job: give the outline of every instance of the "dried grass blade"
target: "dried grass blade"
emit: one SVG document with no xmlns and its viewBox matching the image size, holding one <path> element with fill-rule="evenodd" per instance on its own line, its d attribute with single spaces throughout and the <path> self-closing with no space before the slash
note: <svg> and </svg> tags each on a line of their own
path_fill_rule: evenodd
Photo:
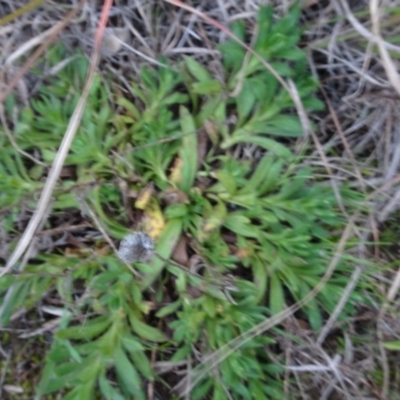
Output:
<svg viewBox="0 0 400 400">
<path fill-rule="evenodd" d="M 45 0 L 32 0 L 31 2 L 21 7 L 15 11 L 5 16 L 0 19 L 0 26 L 6 25 L 8 23 L 12 21 L 22 15 L 34 9 L 39 7 Z"/>
<path fill-rule="evenodd" d="M 86 0 L 81 0 L 76 8 L 69 12 L 63 21 L 59 22 L 54 28 L 51 28 L 51 35 L 48 36 L 40 47 L 36 50 L 25 64 L 20 70 L 13 78 L 4 91 L 0 92 L 0 103 L 3 103 L 6 97 L 8 96 L 19 81 L 28 71 L 32 67 L 42 54 L 46 51 L 49 46 L 55 39 L 60 32 L 67 26 L 82 7 L 85 1 Z"/>
<path fill-rule="evenodd" d="M 379 0 L 370 0 L 370 9 L 372 25 L 374 34 L 376 39 L 376 43 L 378 47 L 382 60 L 387 76 L 389 80 L 399 95 L 400 95 L 400 79 L 395 65 L 386 47 L 383 39 L 380 33 L 380 28 L 379 15 L 380 17 L 379 8 Z"/>
</svg>

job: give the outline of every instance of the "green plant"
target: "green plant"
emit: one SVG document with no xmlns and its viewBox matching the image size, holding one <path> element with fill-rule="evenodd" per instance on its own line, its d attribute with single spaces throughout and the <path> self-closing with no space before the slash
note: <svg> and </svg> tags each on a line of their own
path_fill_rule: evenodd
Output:
<svg viewBox="0 0 400 400">
<path fill-rule="evenodd" d="M 14 284 L 14 295 L 3 322 L 19 307 L 31 308 L 50 290 L 65 304 L 61 323 L 48 354 L 37 397 L 60 391 L 66 400 L 102 397 L 108 399 L 145 398 L 145 382 L 163 383 L 163 376 L 156 374 L 150 361 L 152 354 L 177 366 L 182 360 L 195 365 L 207 354 L 309 292 L 321 278 L 330 259 L 338 231 L 346 225 L 331 186 L 315 178 L 315 169 L 300 166 L 301 158 L 290 151 L 289 139 L 302 136 L 302 128 L 289 95 L 255 57 L 247 56 L 241 46 L 231 41 L 220 47 L 224 57 L 225 76 L 223 81 L 216 81 L 205 68 L 191 58 L 186 58 L 179 72 L 163 66 L 156 70 L 143 68 L 137 83 L 132 84 L 133 98 L 126 97 L 97 77 L 90 94 L 81 127 L 65 164 L 72 172 L 59 182 L 47 228 L 81 215 L 83 198 L 108 234 L 115 239 L 122 239 L 132 223 L 126 211 L 136 201 L 136 213 L 151 222 L 157 213 L 162 228 L 155 234 L 157 255 L 150 262 L 134 264 L 142 278 L 135 277 L 115 254 L 108 252 L 102 239 L 89 239 L 80 251 L 70 252 L 64 247 L 57 248 L 52 254 L 39 254 L 20 277 L 7 276 L 0 284 L 1 293 Z M 28 108 L 21 110 L 14 132 L 19 147 L 35 155 L 48 165 L 52 161 L 78 97 L 87 65 L 81 56 L 61 71 L 59 77 L 46 83 Z M 272 338 L 261 336 L 249 342 L 220 365 L 193 389 L 191 399 L 225 399 L 227 391 L 233 399 L 282 398 L 281 368 L 273 363 L 264 350 L 274 344 Z M 254 48 L 283 77 L 292 78 L 307 111 L 321 110 L 322 104 L 313 95 L 317 87 L 308 70 L 305 53 L 297 47 L 300 36 L 298 25 L 299 9 L 295 8 L 283 19 L 275 21 L 270 7 L 260 9 L 259 32 Z M 5 215 L 5 229 L 10 236 L 18 234 L 15 223 L 23 210 L 35 207 L 28 195 L 41 189 L 47 170 L 41 164 L 28 164 L 3 136 L 4 157 L 0 160 L 0 179 L 5 183 L 0 198 L 0 208 Z M 333 310 L 352 267 L 343 259 L 334 276 L 317 298 L 301 310 L 314 329 L 319 329 L 325 313 Z M 191 251 L 198 254 L 202 261 L 201 277 L 189 274 L 162 260 L 170 258 L 177 242 L 182 238 L 191 244 Z M 261 158 L 252 160 L 233 156 L 233 150 L 243 144 L 254 144 L 266 151 Z M 343 202 L 350 208 L 360 197 L 346 189 L 343 193 Z M 361 295 L 356 291 L 342 315 L 349 315 Z M 63 48 L 55 48 L 47 57 L 54 63 L 63 57 Z M 16 111 L 15 101 L 11 96 L 5 105 L 9 117 Z M 244 25 L 236 24 L 232 29 L 241 39 L 245 39 Z M 229 276 L 232 286 L 220 284 Z"/>
</svg>

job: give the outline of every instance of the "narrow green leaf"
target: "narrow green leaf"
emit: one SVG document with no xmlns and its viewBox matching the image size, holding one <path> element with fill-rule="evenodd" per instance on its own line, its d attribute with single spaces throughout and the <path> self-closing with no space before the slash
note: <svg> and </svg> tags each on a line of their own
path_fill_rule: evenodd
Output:
<svg viewBox="0 0 400 400">
<path fill-rule="evenodd" d="M 130 352 L 130 354 L 131 358 L 134 363 L 135 366 L 144 377 L 151 380 L 154 379 L 154 374 L 152 369 L 151 364 L 148 358 L 143 351 L 137 351 L 133 352 Z"/>
<path fill-rule="evenodd" d="M 268 169 L 265 176 L 264 181 L 260 182 L 259 189 L 258 187 L 258 192 L 260 195 L 264 195 L 269 192 L 275 189 L 279 185 L 280 181 L 280 176 L 285 163 L 283 159 L 276 159 L 272 165 Z"/>
<path fill-rule="evenodd" d="M 386 342 L 383 344 L 386 349 L 391 350 L 400 351 L 400 340 L 396 341 Z"/>
<path fill-rule="evenodd" d="M 100 390 L 106 400 L 125 400 L 125 399 L 119 391 L 112 386 L 111 385 L 106 377 L 102 374 L 98 379 L 99 385 Z"/>
<path fill-rule="evenodd" d="M 257 239 L 260 235 L 258 230 L 255 226 L 251 224 L 251 221 L 247 218 L 239 214 L 235 214 L 231 213 L 226 218 L 223 224 L 225 227 L 238 234 L 242 236 L 249 237 Z"/>
<path fill-rule="evenodd" d="M 56 336 L 61 339 L 71 339 L 82 340 L 94 338 L 102 333 L 111 325 L 111 321 L 108 316 L 104 315 L 93 319 L 86 322 L 81 325 L 67 328 L 60 330 L 56 333 Z"/>
<path fill-rule="evenodd" d="M 276 160 L 276 158 L 269 155 L 265 155 L 259 163 L 256 168 L 249 180 L 240 192 L 240 194 L 252 193 L 253 191 L 259 192 L 260 187 L 265 181 L 267 176 L 268 176 L 273 165 Z"/>
<path fill-rule="evenodd" d="M 191 74 L 200 82 L 208 81 L 212 80 L 212 78 L 208 71 L 199 63 L 192 58 L 190 57 L 184 57 L 184 59 L 186 66 Z"/>
<path fill-rule="evenodd" d="M 81 363 L 82 361 L 82 359 L 79 353 L 72 345 L 67 339 L 65 342 L 64 340 L 64 344 L 68 351 L 71 356 L 71 358 L 75 360 L 76 362 Z"/>
<path fill-rule="evenodd" d="M 156 314 L 156 317 L 161 318 L 162 318 L 173 313 L 178 310 L 181 306 L 181 304 L 182 304 L 180 299 L 178 299 L 178 300 L 165 306 L 159 310 Z"/>
<path fill-rule="evenodd" d="M 213 391 L 213 395 L 212 400 L 226 400 L 226 394 L 225 390 L 223 386 L 220 382 L 216 381 L 215 380 Z M 262 399 L 262 397 L 258 397 L 261 399 Z"/>
<path fill-rule="evenodd" d="M 63 400 L 80 400 L 85 399 L 90 400 L 94 399 L 94 389 L 95 385 L 93 381 L 89 381 L 89 382 L 77 386 L 65 396 L 64 395 Z"/>
<path fill-rule="evenodd" d="M 236 102 L 238 110 L 239 117 L 239 121 L 245 121 L 247 117 L 248 117 L 254 106 L 256 101 L 256 97 L 253 89 L 251 83 L 245 80 L 242 89 L 236 98 Z"/>
<path fill-rule="evenodd" d="M 260 302 L 264 297 L 266 293 L 268 280 L 267 269 L 266 265 L 260 259 L 256 258 L 252 263 L 252 269 L 254 277 L 254 283 L 257 289 L 257 301 Z"/>
<path fill-rule="evenodd" d="M 216 315 L 216 303 L 214 299 L 210 297 L 206 297 L 202 304 L 202 307 L 209 317 L 214 318 Z"/>
<path fill-rule="evenodd" d="M 323 320 L 321 313 L 321 311 L 316 300 L 317 299 L 313 299 L 307 303 L 304 307 L 304 310 L 307 314 L 310 324 L 314 331 L 316 331 L 316 332 L 320 330 L 322 326 Z"/>
<path fill-rule="evenodd" d="M 168 259 L 171 255 L 181 235 L 182 229 L 182 219 L 175 218 L 168 221 L 161 235 L 157 241 L 156 251 L 159 255 L 165 259 Z M 144 277 L 140 284 L 143 291 L 150 286 L 160 273 L 166 263 L 160 259 L 155 257 L 151 262 L 150 267 L 152 272 L 148 276 Z"/>
<path fill-rule="evenodd" d="M 141 395 L 141 382 L 139 374 L 130 361 L 123 350 L 119 346 L 115 351 L 113 357 L 118 378 L 125 389 L 132 395 Z"/>
<path fill-rule="evenodd" d="M 63 387 L 64 381 L 60 379 L 58 383 L 60 384 L 55 386 L 55 379 L 54 368 L 56 364 L 47 356 L 45 365 L 42 371 L 41 378 L 39 383 L 36 389 L 36 393 L 39 399 L 43 395 L 59 389 Z"/>
<path fill-rule="evenodd" d="M 67 362 L 56 366 L 54 370 L 57 377 L 63 378 L 66 383 L 77 382 L 84 382 L 95 379 L 102 365 L 102 355 L 98 352 L 97 352 L 84 359 L 81 363 L 73 362 Z"/>
<path fill-rule="evenodd" d="M 207 394 L 209 393 L 212 388 L 213 384 L 213 380 L 211 379 L 206 379 L 208 380 L 202 381 L 197 385 L 195 387 L 192 391 L 191 394 L 191 400 L 201 400 L 206 399 L 208 398 Z"/>
<path fill-rule="evenodd" d="M 237 194 L 233 197 L 229 199 L 230 204 L 235 204 L 248 209 L 253 209 L 257 204 L 257 196 L 256 192 L 252 191 L 254 192 L 242 194 Z"/>
<path fill-rule="evenodd" d="M 303 100 L 303 104 L 306 109 L 306 110 L 319 111 L 323 111 L 325 108 L 325 103 L 318 99 L 313 97 L 309 97 Z"/>
<path fill-rule="evenodd" d="M 174 93 L 173 93 L 167 97 L 163 100 L 163 104 L 167 105 L 172 104 L 180 104 L 187 103 L 189 98 L 186 94 L 182 93 L 176 93 L 178 92 Z"/>
<path fill-rule="evenodd" d="M 228 299 L 227 298 L 223 291 L 217 286 L 215 286 L 211 284 L 206 284 L 204 285 L 203 285 L 201 290 L 205 293 L 214 298 L 220 300 L 225 301 Z"/>
<path fill-rule="evenodd" d="M 172 363 L 177 363 L 181 361 L 186 359 L 191 352 L 191 348 L 189 345 L 185 345 L 181 347 L 175 352 L 170 361 Z"/>
<path fill-rule="evenodd" d="M 227 171 L 225 170 L 219 170 L 215 172 L 216 179 L 217 178 L 218 179 L 227 191 L 231 196 L 234 195 L 237 189 L 237 183 L 233 176 Z"/>
<path fill-rule="evenodd" d="M 289 148 L 272 139 L 267 138 L 259 135 L 255 135 L 253 136 L 248 134 L 245 136 L 234 136 L 226 140 L 221 146 L 221 147 L 225 149 L 239 143 L 248 143 L 255 144 L 263 148 L 272 152 L 277 156 L 282 158 L 286 160 L 292 160 L 293 156 Z"/>
<path fill-rule="evenodd" d="M 121 106 L 131 113 L 132 116 L 137 120 L 141 119 L 140 118 L 140 113 L 134 104 L 127 100 L 126 98 L 119 96 L 117 99 L 117 104 Z"/>
<path fill-rule="evenodd" d="M 271 65 L 271 67 L 275 69 L 278 74 L 283 77 L 289 77 L 293 76 L 293 72 L 288 63 L 282 62 L 272 62 Z M 293 50 L 293 53 L 297 52 L 295 51 L 297 50 Z"/>
<path fill-rule="evenodd" d="M 276 273 L 274 273 L 274 272 L 270 274 L 270 307 L 272 315 L 274 315 L 278 313 L 283 310 L 284 304 L 284 295 L 282 285 L 279 278 Z"/>
<path fill-rule="evenodd" d="M 144 349 L 143 345 L 141 344 L 139 340 L 135 338 L 131 335 L 130 334 L 126 334 L 122 339 L 121 343 L 126 350 L 130 352 L 143 351 Z"/>
<path fill-rule="evenodd" d="M 205 238 L 209 236 L 210 232 L 211 232 L 217 229 L 222 225 L 225 218 L 227 214 L 226 204 L 222 201 L 218 201 L 215 207 L 208 211 L 204 217 L 202 228 L 200 235 Z"/>
<path fill-rule="evenodd" d="M 277 115 L 265 122 L 263 121 L 255 121 L 252 125 L 255 133 L 262 133 L 279 136 L 286 137 L 301 137 L 303 134 L 303 128 L 298 117 L 297 116 L 280 114 L 282 115 Z"/>
<path fill-rule="evenodd" d="M 148 325 L 142 321 L 137 318 L 132 311 L 128 315 L 133 331 L 137 334 L 144 339 L 156 342 L 163 342 L 168 340 L 163 333 L 157 329 Z"/>
<path fill-rule="evenodd" d="M 23 281 L 17 281 L 14 285 L 9 288 L 8 295 L 10 295 L 9 301 L 4 304 L 4 308 L 2 314 L 1 312 L 0 326 L 7 326 L 12 313 L 14 309 L 18 308 L 26 299 L 29 296 L 30 286 L 29 284 Z"/>
<path fill-rule="evenodd" d="M 194 93 L 201 95 L 208 95 L 220 93 L 222 91 L 222 87 L 221 83 L 215 80 L 207 80 L 209 81 L 204 81 L 193 84 L 192 87 Z"/>
<path fill-rule="evenodd" d="M 197 154 L 197 138 L 195 122 L 191 114 L 185 107 L 181 106 L 180 109 L 180 118 L 182 134 L 185 135 L 182 140 L 182 147 L 180 153 L 183 163 L 182 170 L 182 179 L 180 185 L 180 189 L 187 194 L 193 186 L 196 177 L 198 157 Z"/>
</svg>

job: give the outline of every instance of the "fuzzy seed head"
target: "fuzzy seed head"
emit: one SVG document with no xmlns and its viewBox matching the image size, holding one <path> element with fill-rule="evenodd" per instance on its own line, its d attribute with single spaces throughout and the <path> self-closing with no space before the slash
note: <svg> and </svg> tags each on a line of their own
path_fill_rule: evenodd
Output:
<svg viewBox="0 0 400 400">
<path fill-rule="evenodd" d="M 147 234 L 142 232 L 134 232 L 129 234 L 121 241 L 118 253 L 119 258 L 124 261 L 129 263 L 134 262 L 146 262 L 150 261 L 153 256 L 154 252 L 154 242 L 152 238 Z"/>
</svg>

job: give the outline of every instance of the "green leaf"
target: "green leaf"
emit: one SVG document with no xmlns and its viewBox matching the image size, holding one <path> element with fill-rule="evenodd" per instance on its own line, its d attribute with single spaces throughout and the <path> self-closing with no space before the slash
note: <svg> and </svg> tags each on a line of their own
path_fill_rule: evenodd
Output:
<svg viewBox="0 0 400 400">
<path fill-rule="evenodd" d="M 238 43 L 232 39 L 230 39 L 225 43 L 217 47 L 222 53 L 224 65 L 228 71 L 237 72 L 242 65 L 243 61 L 246 51 L 243 46 Z M 245 41 L 246 27 L 244 21 L 235 21 L 232 25 L 231 29 L 232 33 L 240 39 Z"/>
<path fill-rule="evenodd" d="M 266 394 L 263 388 L 263 383 L 258 380 L 251 380 L 249 383 L 249 389 L 254 399 L 264 399 L 266 398 Z"/>
<path fill-rule="evenodd" d="M 230 195 L 233 196 L 235 193 L 237 189 L 237 182 L 233 176 L 227 171 L 222 169 L 215 172 L 216 179 L 217 178 L 221 183 Z"/>
<path fill-rule="evenodd" d="M 257 288 L 257 301 L 260 302 L 264 297 L 266 293 L 268 280 L 267 269 L 266 265 L 259 259 L 257 257 L 252 263 L 252 269 L 254 277 L 254 283 Z"/>
<path fill-rule="evenodd" d="M 384 347 L 389 350 L 391 350 L 400 351 L 400 340 L 396 341 L 387 342 L 383 343 Z"/>
<path fill-rule="evenodd" d="M 5 302 L 3 306 L 4 308 L 1 314 L 0 326 L 7 326 L 13 310 L 20 306 L 26 299 L 29 294 L 30 289 L 30 285 L 22 281 L 14 283 L 14 286 L 11 286 L 8 293 L 10 296 L 7 302 Z"/>
<path fill-rule="evenodd" d="M 212 297 L 219 300 L 225 301 L 227 300 L 226 296 L 222 290 L 217 286 L 215 286 L 211 284 L 207 284 L 202 287 L 202 291 Z"/>
<path fill-rule="evenodd" d="M 247 218 L 237 213 L 236 214 L 230 213 L 226 218 L 223 224 L 225 227 L 238 234 L 242 236 L 258 239 L 260 235 L 259 229 L 250 223 L 252 222 Z"/>
<path fill-rule="evenodd" d="M 204 82 L 212 80 L 212 78 L 208 71 L 199 63 L 192 58 L 190 57 L 185 56 L 184 59 L 186 66 L 191 74 L 200 82 Z"/>
<path fill-rule="evenodd" d="M 245 121 L 247 117 L 248 117 L 254 106 L 256 101 L 256 96 L 252 86 L 249 81 L 245 80 L 242 89 L 236 98 L 236 102 L 238 110 L 239 117 L 239 121 Z"/>
<path fill-rule="evenodd" d="M 94 386 L 95 386 L 94 382 L 89 382 L 77 386 L 65 396 L 64 395 L 63 400 L 78 400 L 85 399 L 89 400 L 94 399 Z"/>
<path fill-rule="evenodd" d="M 131 116 L 134 117 L 135 120 L 139 120 L 140 118 L 140 113 L 134 104 L 125 98 L 123 97 L 118 97 L 117 100 L 117 104 L 121 106 L 130 112 Z"/>
<path fill-rule="evenodd" d="M 207 80 L 209 81 L 204 81 L 196 83 L 192 85 L 193 92 L 200 95 L 210 95 L 219 93 L 223 90 L 221 83 L 215 80 Z"/>
<path fill-rule="evenodd" d="M 189 111 L 185 107 L 181 106 L 180 109 L 180 114 L 181 130 L 183 135 L 182 146 L 180 154 L 183 163 L 182 170 L 182 179 L 180 185 L 180 189 L 187 194 L 193 186 L 196 177 L 198 157 L 197 156 L 197 138 L 195 122 Z"/>
<path fill-rule="evenodd" d="M 209 234 L 217 229 L 222 225 L 227 213 L 226 203 L 218 200 L 216 206 L 206 212 L 204 216 L 204 220 L 202 226 L 199 239 L 201 241 L 210 235 Z"/>
<path fill-rule="evenodd" d="M 82 361 L 82 358 L 79 353 L 73 346 L 70 342 L 70 341 L 67 340 L 63 342 L 68 351 L 72 359 L 73 359 L 79 363 L 83 362 Z"/>
<path fill-rule="evenodd" d="M 201 400 L 206 399 L 209 397 L 207 395 L 210 391 L 213 385 L 213 381 L 210 379 L 206 379 L 208 380 L 202 381 L 197 385 L 194 388 L 191 393 L 191 400 Z"/>
<path fill-rule="evenodd" d="M 278 74 L 283 77 L 288 77 L 292 76 L 293 73 L 292 70 L 288 64 L 289 63 L 279 62 L 272 62 L 271 65 L 271 67 L 275 69 Z"/>
<path fill-rule="evenodd" d="M 277 274 L 273 272 L 273 273 L 270 274 L 270 307 L 272 315 L 274 315 L 278 313 L 283 310 L 284 304 L 284 295 L 282 285 Z"/>
<path fill-rule="evenodd" d="M 274 161 L 273 165 L 270 166 L 266 172 L 266 175 L 264 181 L 260 183 L 258 191 L 260 195 L 264 195 L 279 186 L 280 182 L 280 176 L 285 163 L 282 159 L 278 159 Z"/>
<path fill-rule="evenodd" d="M 261 133 L 279 136 L 286 137 L 301 137 L 303 134 L 303 128 L 298 117 L 290 115 L 277 115 L 267 121 L 256 121 L 252 123 L 252 127 L 255 133 Z"/>
<path fill-rule="evenodd" d="M 133 362 L 135 366 L 144 377 L 151 380 L 154 379 L 154 374 L 152 370 L 151 364 L 149 360 L 143 351 L 136 351 L 134 352 L 130 352 L 130 355 Z"/>
<path fill-rule="evenodd" d="M 187 289 L 187 277 L 185 273 L 178 268 L 174 266 L 170 266 L 169 269 L 175 271 L 175 275 L 176 273 L 178 277 L 175 282 L 176 288 L 179 294 L 180 293 L 185 293 Z"/>
<path fill-rule="evenodd" d="M 155 76 L 154 70 L 143 67 L 140 71 L 140 75 L 141 81 L 146 87 L 148 89 L 150 93 L 152 92 L 157 93 L 158 86 L 157 84 L 157 80 Z"/>
<path fill-rule="evenodd" d="M 257 206 L 257 195 L 254 191 L 253 193 L 237 194 L 233 197 L 229 199 L 231 204 L 235 204 L 248 209 L 252 209 Z"/>
<path fill-rule="evenodd" d="M 123 282 L 126 284 L 130 284 L 131 288 L 131 291 L 132 299 L 136 305 L 137 304 L 139 308 L 143 301 L 142 298 L 142 293 L 136 284 L 127 283 Z"/>
<path fill-rule="evenodd" d="M 144 398 L 143 394 L 141 390 L 141 380 L 139 375 L 137 371 L 129 360 L 124 351 L 119 347 L 115 351 L 113 357 L 118 378 L 125 389 L 132 395 L 141 396 L 139 397 Z"/>
<path fill-rule="evenodd" d="M 56 334 L 56 337 L 63 339 L 89 340 L 101 334 L 111 325 L 111 321 L 109 316 L 104 315 L 93 319 L 86 322 L 81 325 L 59 330 Z"/>
<path fill-rule="evenodd" d="M 181 235 L 182 229 L 182 219 L 175 218 L 168 221 L 162 232 L 160 237 L 158 238 L 156 250 L 159 255 L 165 259 L 168 259 L 171 255 Z M 166 263 L 160 259 L 155 257 L 151 262 L 150 266 L 151 274 L 145 276 L 140 284 L 142 291 L 149 287 L 160 273 Z"/>
<path fill-rule="evenodd" d="M 320 308 L 318 306 L 316 299 L 313 299 L 307 303 L 304 307 L 304 310 L 307 314 L 310 324 L 314 331 L 318 331 L 321 329 L 323 321 Z"/>
<path fill-rule="evenodd" d="M 299 26 L 299 21 L 301 13 L 301 9 L 299 3 L 293 3 L 290 7 L 288 13 L 282 18 L 275 22 L 274 27 L 275 30 L 283 33 L 288 35 L 295 33 Z"/>
<path fill-rule="evenodd" d="M 323 111 L 325 108 L 325 104 L 320 100 L 316 98 L 312 97 L 309 97 L 303 100 L 303 104 L 306 110 L 317 111 Z"/>
<path fill-rule="evenodd" d="M 269 155 L 265 155 L 262 159 L 257 166 L 254 172 L 248 182 L 238 194 L 243 194 L 255 192 L 259 192 L 260 186 L 263 185 L 267 177 L 270 173 L 270 171 L 276 161 L 276 158 Z"/>
<path fill-rule="evenodd" d="M 188 205 L 180 203 L 176 204 L 172 204 L 168 206 L 164 210 L 164 214 L 168 219 L 172 219 L 185 217 L 188 213 L 189 209 Z"/>
<path fill-rule="evenodd" d="M 102 355 L 97 352 L 84 359 L 81 363 L 73 362 L 67 362 L 56 366 L 55 370 L 54 370 L 57 377 L 63 378 L 66 383 L 77 382 L 84 382 L 95 379 L 101 366 L 102 362 Z"/>
<path fill-rule="evenodd" d="M 268 40 L 271 34 L 271 27 L 273 23 L 273 7 L 270 5 L 266 6 L 261 6 L 257 15 L 258 29 L 259 32 L 257 38 L 255 45 L 255 49 L 258 51 L 267 47 Z"/>
<path fill-rule="evenodd" d="M 210 318 L 214 318 L 216 315 L 216 304 L 215 300 L 211 297 L 206 297 L 203 302 L 202 305 L 202 306 L 204 310 Z"/>
<path fill-rule="evenodd" d="M 180 93 L 173 93 L 167 97 L 163 100 L 163 104 L 167 105 L 174 104 L 182 104 L 187 103 L 189 98 L 186 94 Z"/>
<path fill-rule="evenodd" d="M 39 398 L 43 395 L 61 389 L 64 385 L 64 380 L 60 379 L 57 381 L 58 385 L 55 384 L 55 377 L 54 370 L 56 363 L 52 361 L 48 356 L 47 356 L 45 365 L 42 371 L 41 378 L 36 390 L 36 393 Z"/>
<path fill-rule="evenodd" d="M 220 382 L 216 381 L 214 384 L 212 400 L 226 400 L 226 393 L 224 389 L 222 384 Z M 264 397 L 254 397 L 257 398 L 261 399 Z"/>
<path fill-rule="evenodd" d="M 162 307 L 156 314 L 157 319 L 158 318 L 162 318 L 173 313 L 178 310 L 181 306 L 182 303 L 180 299 L 179 299 L 176 301 L 171 303 L 166 306 Z"/>
<path fill-rule="evenodd" d="M 181 347 L 175 352 L 170 361 L 173 365 L 173 363 L 177 363 L 181 361 L 186 359 L 191 352 L 191 348 L 189 345 L 185 345 Z"/>
<path fill-rule="evenodd" d="M 98 380 L 100 390 L 106 400 L 125 400 L 125 396 L 124 398 L 121 393 L 110 384 L 107 378 L 103 375 L 101 375 Z"/>
<path fill-rule="evenodd" d="M 121 342 L 123 346 L 126 350 L 130 352 L 143 351 L 143 346 L 138 339 L 134 338 L 132 335 L 128 334 L 127 334 L 122 338 Z"/>
<path fill-rule="evenodd" d="M 168 340 L 163 333 L 157 329 L 148 325 L 140 320 L 134 315 L 133 311 L 130 311 L 128 315 L 131 326 L 134 332 L 144 339 L 156 342 L 164 342 Z"/>
<path fill-rule="evenodd" d="M 233 136 L 222 143 L 221 146 L 224 149 L 228 148 L 236 144 L 241 143 L 248 143 L 255 144 L 265 149 L 270 151 L 277 156 L 289 161 L 293 158 L 292 153 L 289 148 L 283 145 L 272 139 L 257 135 L 249 135 L 245 136 Z"/>
<path fill-rule="evenodd" d="M 289 48 L 291 49 L 286 49 L 279 52 L 280 57 L 286 60 L 295 61 L 303 61 L 305 57 L 305 54 L 303 50 L 296 48 Z"/>
<path fill-rule="evenodd" d="M 116 282 L 121 274 L 121 272 L 119 271 L 105 271 L 95 277 L 92 283 L 92 287 L 97 290 L 106 291 L 110 286 L 111 285 Z"/>
</svg>

